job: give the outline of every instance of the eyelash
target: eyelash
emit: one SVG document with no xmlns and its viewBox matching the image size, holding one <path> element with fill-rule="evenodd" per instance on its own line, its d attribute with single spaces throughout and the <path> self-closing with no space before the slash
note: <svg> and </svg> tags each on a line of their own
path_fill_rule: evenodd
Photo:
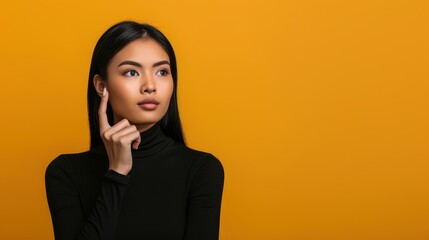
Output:
<svg viewBox="0 0 429 240">
<path fill-rule="evenodd" d="M 133 72 L 135 72 L 138 76 L 139 74 L 137 71 L 133 70 L 129 70 L 125 72 L 124 75 L 128 77 L 134 77 L 136 76 L 131 76 L 130 73 Z"/>
<path fill-rule="evenodd" d="M 130 73 L 132 72 L 138 75 L 137 76 L 141 75 L 137 72 L 138 71 L 133 70 L 129 70 L 125 72 L 124 75 L 128 77 L 134 77 L 137 75 L 131 76 Z M 166 69 L 162 69 L 158 71 L 157 72 L 156 74 L 160 73 L 162 71 L 166 73 L 162 74 L 160 75 L 162 76 L 167 76 L 169 73 L 170 72 Z"/>
<path fill-rule="evenodd" d="M 163 75 L 161 73 L 161 76 L 166 76 L 170 73 L 169 72 L 167 69 L 162 69 L 157 72 L 158 74 L 160 71 L 164 71 L 166 73 Z"/>
</svg>

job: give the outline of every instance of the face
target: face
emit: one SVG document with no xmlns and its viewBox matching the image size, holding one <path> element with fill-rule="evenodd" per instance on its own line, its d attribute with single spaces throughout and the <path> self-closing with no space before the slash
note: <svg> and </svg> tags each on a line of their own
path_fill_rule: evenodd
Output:
<svg viewBox="0 0 429 240">
<path fill-rule="evenodd" d="M 115 123 L 125 118 L 132 124 L 134 124 L 141 131 L 148 129 L 161 119 L 165 114 L 168 108 L 173 89 L 173 81 L 170 68 L 169 57 L 162 47 L 155 40 L 148 38 L 140 38 L 130 43 L 115 55 L 111 60 L 107 68 L 107 81 L 101 80 L 94 82 L 97 90 L 101 89 L 96 84 L 105 84 L 109 95 L 109 102 L 113 110 Z"/>
</svg>

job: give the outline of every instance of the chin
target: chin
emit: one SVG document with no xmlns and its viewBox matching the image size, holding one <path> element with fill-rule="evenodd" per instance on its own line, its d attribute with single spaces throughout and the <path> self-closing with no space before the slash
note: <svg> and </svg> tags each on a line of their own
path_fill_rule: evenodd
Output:
<svg viewBox="0 0 429 240">
<path fill-rule="evenodd" d="M 161 120 L 161 118 L 160 117 L 146 116 L 138 116 L 140 117 L 130 118 L 128 119 L 130 122 L 136 125 L 147 125 L 154 124 Z"/>
<path fill-rule="evenodd" d="M 136 113 L 132 114 L 123 114 L 120 118 L 119 116 L 120 119 L 127 118 L 131 125 L 141 126 L 154 124 L 160 121 L 165 114 L 160 114 L 162 113 L 156 111 L 148 112 L 150 111 L 142 113 L 143 112 L 141 112 L 137 114 Z"/>
</svg>

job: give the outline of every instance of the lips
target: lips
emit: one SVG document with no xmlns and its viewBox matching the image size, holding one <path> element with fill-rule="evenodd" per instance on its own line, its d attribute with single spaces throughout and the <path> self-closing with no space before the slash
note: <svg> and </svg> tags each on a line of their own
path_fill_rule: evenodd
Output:
<svg viewBox="0 0 429 240">
<path fill-rule="evenodd" d="M 156 109 L 157 105 L 158 107 L 159 102 L 154 99 L 150 98 L 148 98 L 138 103 L 139 106 L 145 110 L 152 110 Z"/>
</svg>

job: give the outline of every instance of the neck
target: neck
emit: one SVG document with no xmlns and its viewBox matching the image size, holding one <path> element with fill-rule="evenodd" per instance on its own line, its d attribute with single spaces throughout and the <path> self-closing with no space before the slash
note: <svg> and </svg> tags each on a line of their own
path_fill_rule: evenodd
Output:
<svg viewBox="0 0 429 240">
<path fill-rule="evenodd" d="M 136 124 L 137 129 L 140 133 L 144 132 L 153 127 L 156 123 L 150 123 L 152 124 L 137 125 Z"/>
<path fill-rule="evenodd" d="M 141 141 L 139 145 L 138 149 L 133 151 L 135 156 L 145 156 L 150 155 L 157 152 L 163 148 L 169 143 L 171 139 L 165 136 L 161 129 L 160 123 L 155 123 L 144 131 L 140 132 Z"/>
</svg>

